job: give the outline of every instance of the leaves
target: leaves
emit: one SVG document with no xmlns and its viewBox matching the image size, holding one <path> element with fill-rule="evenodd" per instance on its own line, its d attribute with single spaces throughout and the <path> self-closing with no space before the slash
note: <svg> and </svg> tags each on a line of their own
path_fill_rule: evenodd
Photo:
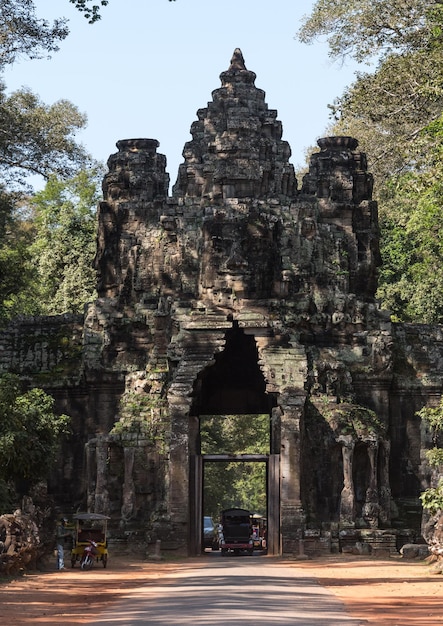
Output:
<svg viewBox="0 0 443 626">
<path fill-rule="evenodd" d="M 36 286 L 34 286 L 34 298 L 38 300 L 34 309 L 44 314 L 71 313 L 82 312 L 85 304 L 93 299 L 96 279 L 93 263 L 96 248 L 95 244 L 96 222 L 95 210 L 99 197 L 99 181 L 101 169 L 80 172 L 66 182 L 52 175 L 44 189 L 33 196 L 29 203 L 34 215 L 35 238 L 30 250 L 32 264 L 36 272 Z"/>
<path fill-rule="evenodd" d="M 205 514 L 209 515 L 218 520 L 221 509 L 236 506 L 264 514 L 266 513 L 266 467 L 264 463 L 254 462 L 222 462 L 218 461 L 213 463 L 205 463 L 204 476 L 204 504 Z M 262 415 L 241 415 L 207 416 L 201 417 L 201 427 L 200 431 L 202 454 L 269 454 L 269 414 Z"/>
<path fill-rule="evenodd" d="M 83 147 L 75 142 L 75 134 L 86 125 L 86 117 L 70 102 L 61 100 L 52 105 L 45 105 L 34 93 L 27 89 L 18 90 L 8 97 L 0 84 L 0 174 L 5 183 L 16 188 L 24 184 L 27 176 L 38 174 L 48 179 L 51 174 L 67 177 L 73 175 L 82 166 L 88 164 L 89 158 Z"/>
<path fill-rule="evenodd" d="M 101 19 L 100 11 L 100 7 L 106 6 L 109 4 L 108 0 L 94 0 L 99 2 L 99 5 L 91 3 L 91 0 L 69 0 L 70 3 L 74 5 L 79 11 L 83 13 L 85 17 L 91 25 Z"/>
<path fill-rule="evenodd" d="M 48 475 L 57 454 L 60 436 L 68 432 L 70 418 L 65 415 L 55 415 L 54 410 L 54 399 L 41 389 L 32 389 L 24 393 L 21 392 L 18 377 L 9 374 L 0 377 L 0 479 L 6 481 L 10 479 L 16 480 L 22 478 L 36 482 Z"/>
<path fill-rule="evenodd" d="M 334 58 L 350 56 L 360 62 L 373 60 L 376 55 L 382 58 L 393 52 L 401 54 L 411 50 L 428 46 L 435 38 L 440 36 L 439 32 L 429 28 L 429 24 L 436 23 L 441 15 L 440 2 L 433 3 L 426 0 L 346 0 L 317 0 L 310 15 L 304 19 L 298 37 L 303 43 L 311 43 L 320 36 L 328 40 L 330 56 Z"/>
<path fill-rule="evenodd" d="M 420 499 L 422 503 L 423 508 L 428 510 L 433 515 L 443 510 L 443 479 L 441 479 L 437 487 L 433 488 L 429 488 L 420 495 Z"/>
<path fill-rule="evenodd" d="M 0 4 L 0 70 L 5 66 L 23 58 L 36 59 L 43 58 L 58 50 L 58 43 L 64 39 L 69 33 L 66 20 L 62 19 L 55 20 L 51 26 L 46 20 L 36 18 L 34 0 L 3 0 Z"/>
</svg>

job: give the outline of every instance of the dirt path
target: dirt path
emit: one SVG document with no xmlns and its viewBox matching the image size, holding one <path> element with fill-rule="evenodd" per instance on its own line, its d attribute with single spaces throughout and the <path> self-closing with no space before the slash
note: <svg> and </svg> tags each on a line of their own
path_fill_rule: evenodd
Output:
<svg viewBox="0 0 443 626">
<path fill-rule="evenodd" d="M 29 626 L 35 624 L 70 626 L 87 623 L 98 617 L 101 612 L 123 596 L 128 590 L 158 580 L 166 573 L 184 568 L 191 569 L 200 567 L 205 557 L 164 562 L 149 562 L 113 556 L 106 570 L 99 566 L 88 572 L 81 571 L 77 568 L 58 572 L 52 571 L 28 574 L 17 580 L 0 583 L 0 622 L 11 626 Z M 340 555 L 304 561 L 282 561 L 287 566 L 302 568 L 304 575 L 315 578 L 327 587 L 345 603 L 352 616 L 364 619 L 370 624 L 381 626 L 440 626 L 443 622 L 443 575 L 431 575 L 429 566 L 420 562 L 410 562 L 399 559 L 382 560 Z"/>
</svg>

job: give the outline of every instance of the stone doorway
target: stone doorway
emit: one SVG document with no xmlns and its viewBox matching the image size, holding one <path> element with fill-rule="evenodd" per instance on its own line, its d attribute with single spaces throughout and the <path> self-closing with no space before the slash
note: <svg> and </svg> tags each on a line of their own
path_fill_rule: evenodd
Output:
<svg viewBox="0 0 443 626">
<path fill-rule="evenodd" d="M 280 554 L 280 456 L 273 453 L 278 438 L 272 426 L 272 409 L 275 405 L 275 397 L 267 392 L 264 376 L 260 368 L 257 346 L 253 331 L 242 329 L 234 321 L 232 327 L 226 331 L 224 350 L 215 356 L 212 364 L 208 366 L 198 375 L 194 386 L 192 407 L 190 414 L 190 495 L 189 544 L 191 554 L 199 554 L 202 550 L 201 540 L 203 513 L 203 498 L 205 467 L 213 463 L 244 463 L 249 462 L 265 464 L 266 472 L 266 513 L 268 520 L 268 554 Z M 208 447 L 206 427 L 209 420 L 218 423 L 219 431 L 223 422 L 238 422 L 236 428 L 230 430 L 232 440 L 214 442 Z M 261 436 L 253 431 L 256 426 L 261 428 Z M 236 437 L 232 432 L 245 436 Z M 265 438 L 263 428 L 267 429 Z"/>
<path fill-rule="evenodd" d="M 280 506 L 280 460 L 279 455 L 246 455 L 195 455 L 190 458 L 190 483 L 191 487 L 190 500 L 190 524 L 189 543 L 191 555 L 199 555 L 202 551 L 202 532 L 203 514 L 204 466 L 209 463 L 233 462 L 238 463 L 264 463 L 266 467 L 266 513 L 268 533 L 267 538 L 267 555 L 281 555 Z"/>
</svg>

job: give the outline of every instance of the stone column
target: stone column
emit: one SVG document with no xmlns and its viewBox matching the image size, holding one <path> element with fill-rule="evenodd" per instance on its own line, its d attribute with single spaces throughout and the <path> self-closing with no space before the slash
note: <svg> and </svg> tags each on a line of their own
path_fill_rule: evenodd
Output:
<svg viewBox="0 0 443 626">
<path fill-rule="evenodd" d="M 369 441 L 367 449 L 370 465 L 369 485 L 366 491 L 365 498 L 365 503 L 363 507 L 363 517 L 368 523 L 371 528 L 377 528 L 378 526 L 379 511 L 378 488 L 377 472 L 378 450 L 378 441 Z"/>
<path fill-rule="evenodd" d="M 96 464 L 97 470 L 95 496 L 94 508 L 93 512 L 108 515 L 109 513 L 109 494 L 107 488 L 107 478 L 108 441 L 106 438 L 98 436 L 97 440 L 96 451 Z"/>
<path fill-rule="evenodd" d="M 278 398 L 278 406 L 272 411 L 272 421 L 273 429 L 272 454 L 280 454 L 280 524 L 282 553 L 299 554 L 299 542 L 303 536 L 305 519 L 301 501 L 300 488 L 301 442 L 300 437 L 300 425 L 303 417 L 306 398 L 305 384 L 307 375 L 307 360 L 304 348 L 293 342 L 289 349 L 262 340 L 257 342 L 259 347 L 259 363 L 265 377 L 268 393 L 275 393 Z"/>
<path fill-rule="evenodd" d="M 353 478 L 353 456 L 355 444 L 351 436 L 339 436 L 338 441 L 342 447 L 343 471 L 343 479 L 344 485 L 341 493 L 340 510 L 340 525 L 344 527 L 354 527 L 355 523 L 355 498 Z"/>
<path fill-rule="evenodd" d="M 380 443 L 379 460 L 380 469 L 379 502 L 380 506 L 379 515 L 380 524 L 386 528 L 390 526 L 391 522 L 391 499 L 392 495 L 390 486 L 389 473 L 390 448 L 391 446 L 390 441 L 386 440 Z"/>
<path fill-rule="evenodd" d="M 135 488 L 133 476 L 133 471 L 135 455 L 135 448 L 133 444 L 132 446 L 125 446 L 123 450 L 124 454 L 124 479 L 122 495 L 122 504 L 121 513 L 122 521 L 126 522 L 134 516 L 135 508 Z"/>
<path fill-rule="evenodd" d="M 281 521 L 282 553 L 297 554 L 299 549 L 299 541 L 303 536 L 304 518 L 300 495 L 300 422 L 303 411 L 304 397 L 291 396 L 284 399 L 281 405 L 283 413 L 281 417 L 281 436 L 280 457 L 281 479 L 281 505 L 280 509 Z"/>
<path fill-rule="evenodd" d="M 94 510 L 94 505 L 96 485 L 96 465 L 95 456 L 97 440 L 96 439 L 92 439 L 85 444 L 85 453 L 86 475 L 85 479 L 86 483 L 87 505 L 87 510 L 89 511 Z"/>
<path fill-rule="evenodd" d="M 184 545 L 180 546 L 185 550 L 187 539 L 187 527 L 189 516 L 189 450 L 188 425 L 189 403 L 186 396 L 177 396 L 170 394 L 168 398 L 169 403 L 171 430 L 171 436 L 169 454 L 169 463 L 168 510 L 172 528 L 178 540 Z"/>
</svg>

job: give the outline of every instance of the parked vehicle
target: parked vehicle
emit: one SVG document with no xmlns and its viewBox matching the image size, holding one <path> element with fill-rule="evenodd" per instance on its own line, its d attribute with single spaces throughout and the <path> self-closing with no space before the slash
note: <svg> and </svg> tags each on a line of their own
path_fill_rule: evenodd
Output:
<svg viewBox="0 0 443 626">
<path fill-rule="evenodd" d="M 252 555 L 254 548 L 254 543 L 252 525 L 252 515 L 248 510 L 237 508 L 222 510 L 221 517 L 221 527 L 220 547 L 223 556 L 232 551 L 235 555 L 244 552 Z"/>
<path fill-rule="evenodd" d="M 213 550 L 218 550 L 219 548 L 218 532 L 211 516 L 205 516 L 203 526 L 203 548 L 210 548 Z"/>
<path fill-rule="evenodd" d="M 254 514 L 252 517 L 253 541 L 255 550 L 259 550 L 263 552 L 267 552 L 267 519 L 258 514 Z"/>
<path fill-rule="evenodd" d="M 80 513 L 73 516 L 73 518 L 76 522 L 76 526 L 73 547 L 71 551 L 71 566 L 74 567 L 77 561 L 80 561 L 80 567 L 83 569 L 90 569 L 94 563 L 101 561 L 105 569 L 108 561 L 107 526 L 108 516 L 94 513 Z"/>
<path fill-rule="evenodd" d="M 88 545 L 86 545 L 83 551 L 83 554 L 80 560 L 80 567 L 84 570 L 91 569 L 94 563 L 96 557 L 98 553 L 97 548 L 97 543 L 93 541 L 89 541 Z"/>
</svg>

